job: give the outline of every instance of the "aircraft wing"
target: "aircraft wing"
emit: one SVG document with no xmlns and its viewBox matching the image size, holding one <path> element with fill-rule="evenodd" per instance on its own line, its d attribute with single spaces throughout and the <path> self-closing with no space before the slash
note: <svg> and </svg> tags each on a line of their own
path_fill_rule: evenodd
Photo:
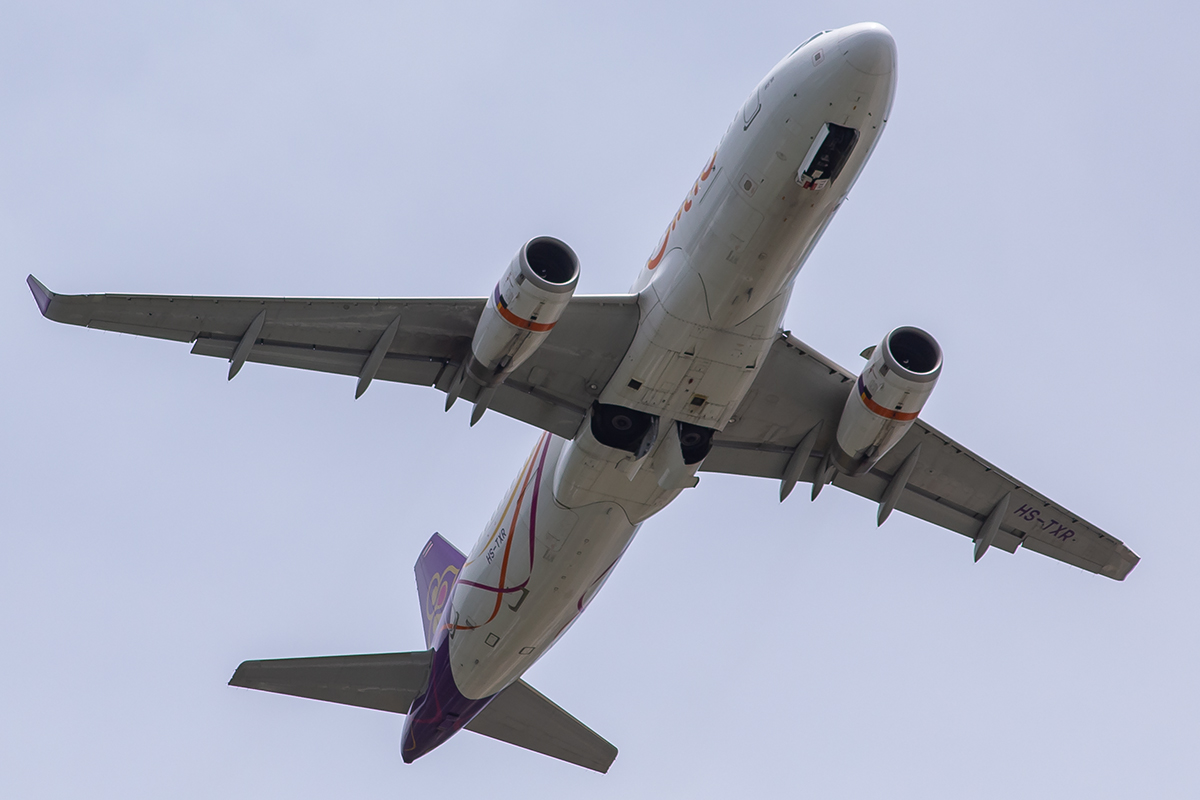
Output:
<svg viewBox="0 0 1200 800">
<path fill-rule="evenodd" d="M 895 508 L 976 540 L 976 558 L 990 545 L 1013 553 L 1020 546 L 1113 579 L 1123 580 L 1140 559 L 1125 544 L 1005 473 L 918 418 L 903 439 L 866 475 L 854 478 L 838 472 L 831 484 L 882 504 L 894 478 L 917 447 L 921 447 L 907 480 L 896 487 Z M 724 430 L 713 437 L 713 448 L 700 469 L 706 471 L 782 479 L 792 456 L 813 427 L 822 422 L 810 454 L 796 476 L 801 482 L 814 482 L 825 452 L 832 445 L 844 402 L 856 377 L 787 333 L 781 331 L 751 389 Z M 989 531 L 983 528 L 997 506 L 1001 508 Z"/>
<path fill-rule="evenodd" d="M 192 343 L 192 353 L 231 360 L 230 378 L 248 361 L 359 377 L 358 394 L 374 379 L 431 386 L 447 392 L 458 365 L 466 355 L 486 298 L 423 298 L 417 299 L 214 297 L 109 294 L 67 295 L 53 293 L 31 275 L 27 281 L 44 316 L 54 321 L 117 332 Z M 636 295 L 575 296 L 543 345 L 499 387 L 488 408 L 566 438 L 573 438 L 590 405 L 619 364 L 636 332 L 639 316 Z M 462 399 L 473 402 L 479 389 L 469 381 L 462 391 Z"/>
</svg>

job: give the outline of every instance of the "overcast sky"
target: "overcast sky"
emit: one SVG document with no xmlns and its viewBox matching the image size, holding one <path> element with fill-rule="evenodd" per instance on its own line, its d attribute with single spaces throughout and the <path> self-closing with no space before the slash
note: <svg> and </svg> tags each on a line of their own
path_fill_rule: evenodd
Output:
<svg viewBox="0 0 1200 800">
<path fill-rule="evenodd" d="M 0 1 L 0 580 L 0 796 L 49 798 L 612 797 L 1027 798 L 1194 797 L 1200 794 L 1197 480 L 1196 260 L 1200 59 L 1196 4 L 1138 3 L 605 3 L 567 11 L 558 4 L 53 3 Z M 486 295 L 521 242 L 544 233 L 564 238 L 582 258 L 581 293 L 625 292 L 735 111 L 769 68 L 813 32 L 866 19 L 890 26 L 899 47 L 899 87 L 889 127 L 845 206 L 800 276 L 786 324 L 799 337 L 854 371 L 858 352 L 898 324 L 921 325 L 942 342 L 946 368 L 923 417 L 997 465 L 1128 543 L 1143 561 L 1123 584 L 1026 552 L 993 551 L 974 565 L 970 540 L 898 513 L 876 530 L 874 505 L 835 490 L 778 504 L 776 482 L 710 474 L 646 526 L 586 616 L 525 678 L 621 749 L 607 777 L 464 732 L 411 767 L 398 757 L 402 717 L 226 687 L 242 659 L 420 649 L 422 636 L 411 564 L 432 531 L 469 547 L 522 462 L 537 433 L 494 412 L 473 429 L 464 403 L 445 414 L 437 391 L 378 382 L 356 403 L 353 379 L 250 364 L 229 384 L 224 361 L 188 355 L 188 346 L 56 325 L 41 319 L 23 280 L 32 271 L 55 291 L 359 296 Z"/>
</svg>

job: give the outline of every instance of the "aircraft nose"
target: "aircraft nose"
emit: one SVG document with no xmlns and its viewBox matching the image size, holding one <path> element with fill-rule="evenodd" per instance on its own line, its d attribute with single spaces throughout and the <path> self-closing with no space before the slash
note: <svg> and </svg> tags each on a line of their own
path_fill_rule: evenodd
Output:
<svg viewBox="0 0 1200 800">
<path fill-rule="evenodd" d="M 839 47 L 849 65 L 866 74 L 875 76 L 886 75 L 894 70 L 896 63 L 896 48 L 894 39 L 886 27 L 877 23 L 863 23 L 842 29 L 842 36 L 839 40 Z"/>
</svg>

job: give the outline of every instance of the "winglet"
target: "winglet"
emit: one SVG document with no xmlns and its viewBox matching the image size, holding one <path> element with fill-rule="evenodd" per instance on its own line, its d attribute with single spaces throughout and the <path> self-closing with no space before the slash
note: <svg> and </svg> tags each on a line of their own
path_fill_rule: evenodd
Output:
<svg viewBox="0 0 1200 800">
<path fill-rule="evenodd" d="M 48 316 L 49 305 L 56 295 L 30 273 L 27 278 L 27 283 L 43 316 Z"/>
</svg>

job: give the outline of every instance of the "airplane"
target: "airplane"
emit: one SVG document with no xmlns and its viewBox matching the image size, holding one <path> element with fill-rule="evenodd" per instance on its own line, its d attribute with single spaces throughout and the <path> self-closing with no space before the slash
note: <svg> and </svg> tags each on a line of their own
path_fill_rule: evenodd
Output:
<svg viewBox="0 0 1200 800">
<path fill-rule="evenodd" d="M 545 235 L 524 243 L 487 297 L 366 299 L 54 294 L 30 274 L 28 282 L 42 314 L 56 322 L 191 343 L 192 353 L 228 359 L 231 380 L 247 361 L 354 376 L 357 399 L 375 379 L 435 387 L 445 393 L 447 411 L 459 400 L 472 404 L 471 426 L 488 410 L 526 422 L 542 431 L 506 494 L 466 555 L 435 532 L 414 565 L 426 648 L 412 652 L 244 661 L 230 685 L 406 714 L 400 756 L 409 764 L 464 729 L 606 773 L 617 748 L 520 679 L 579 618 L 615 568 L 643 523 L 699 481 L 698 471 L 778 479 L 782 503 L 800 482 L 810 484 L 813 501 L 828 484 L 878 503 L 878 526 L 896 509 L 969 538 L 976 562 L 989 550 L 1030 550 L 1120 581 L 1140 560 L 1122 542 L 1000 470 L 918 417 L 942 372 L 942 349 L 932 335 L 914 326 L 897 327 L 861 353 L 867 364 L 855 374 L 780 328 L 796 276 L 856 182 L 887 123 L 895 93 L 897 54 L 894 38 L 882 24 L 863 23 L 817 33 L 788 54 L 755 87 L 695 179 L 625 295 L 574 295 L 581 263 L 567 243 Z"/>
</svg>

